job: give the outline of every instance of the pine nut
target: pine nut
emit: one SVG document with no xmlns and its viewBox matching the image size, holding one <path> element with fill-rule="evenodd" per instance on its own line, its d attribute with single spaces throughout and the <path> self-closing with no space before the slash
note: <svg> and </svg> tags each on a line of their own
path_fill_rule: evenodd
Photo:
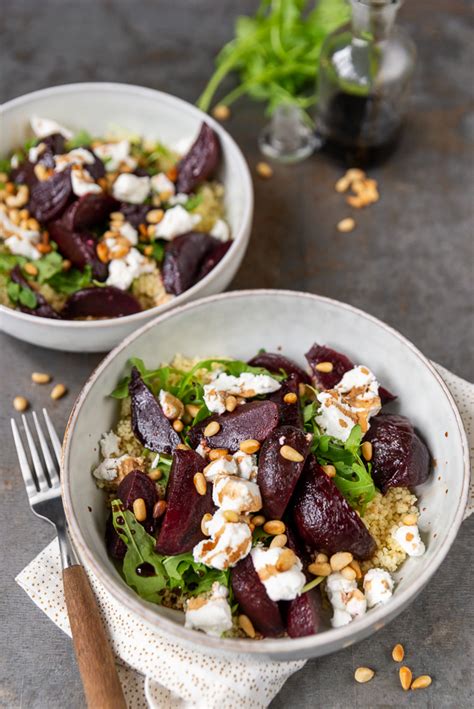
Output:
<svg viewBox="0 0 474 709">
<path fill-rule="evenodd" d="M 26 263 L 23 268 L 24 268 L 24 270 L 28 275 L 35 276 L 38 274 L 38 270 L 36 266 L 34 264 L 30 263 Z"/>
<path fill-rule="evenodd" d="M 30 230 L 35 231 L 39 231 L 40 229 L 40 225 L 38 221 L 34 218 L 27 218 L 27 229 Z"/>
<path fill-rule="evenodd" d="M 360 180 L 365 179 L 366 175 L 366 173 L 362 170 L 358 168 L 351 168 L 346 171 L 345 177 L 351 182 L 355 181 L 356 180 Z"/>
<path fill-rule="evenodd" d="M 350 180 L 349 180 L 344 176 L 339 179 L 335 184 L 335 188 L 336 192 L 341 193 L 346 192 L 348 189 L 350 185 Z"/>
<path fill-rule="evenodd" d="M 239 627 L 241 628 L 248 637 L 253 638 L 256 636 L 256 632 L 252 623 L 248 616 L 241 614 L 238 618 Z"/>
<path fill-rule="evenodd" d="M 353 559 L 353 555 L 349 552 L 337 552 L 331 556 L 329 561 L 332 571 L 340 571 L 351 563 Z"/>
<path fill-rule="evenodd" d="M 287 543 L 287 537 L 284 533 L 279 535 L 275 536 L 272 540 L 270 544 L 270 548 L 280 548 L 284 547 Z"/>
<path fill-rule="evenodd" d="M 303 383 L 299 383 L 298 387 L 299 395 L 300 397 L 304 397 L 306 393 L 306 385 Z"/>
<path fill-rule="evenodd" d="M 346 233 L 350 232 L 355 229 L 356 224 L 354 219 L 350 217 L 342 219 L 338 222 L 337 226 L 337 230 L 342 233 Z"/>
<path fill-rule="evenodd" d="M 183 443 L 181 443 L 176 446 L 176 449 L 183 450 L 189 450 L 190 448 L 187 444 Z"/>
<path fill-rule="evenodd" d="M 62 264 L 61 269 L 62 267 L 62 271 L 66 272 L 71 269 L 72 263 L 70 260 L 66 259 L 65 259 Z"/>
<path fill-rule="evenodd" d="M 280 449 L 280 455 L 287 460 L 294 462 L 300 462 L 304 461 L 304 456 L 292 447 L 288 445 L 283 445 Z"/>
<path fill-rule="evenodd" d="M 224 518 L 230 523 L 235 523 L 239 522 L 239 516 L 237 512 L 230 510 L 225 510 L 223 513 Z"/>
<path fill-rule="evenodd" d="M 324 563 L 328 562 L 328 557 L 326 554 L 322 553 L 318 553 L 315 558 L 315 562 L 318 563 Z"/>
<path fill-rule="evenodd" d="M 418 520 L 417 515 L 413 514 L 407 514 L 402 518 L 402 522 L 404 525 L 411 526 L 416 525 Z"/>
<path fill-rule="evenodd" d="M 50 399 L 57 400 L 61 398 L 66 394 L 67 390 L 66 386 L 65 385 L 59 383 L 59 384 L 55 385 L 52 390 L 50 395 Z"/>
<path fill-rule="evenodd" d="M 166 510 L 167 504 L 165 500 L 160 500 L 155 503 L 155 504 L 153 508 L 153 512 L 152 515 L 154 519 L 158 519 L 160 517 L 164 514 Z"/>
<path fill-rule="evenodd" d="M 48 373 L 33 372 L 31 376 L 31 378 L 34 383 L 41 384 L 45 384 L 50 382 L 51 380 L 51 375 L 47 374 Z"/>
<path fill-rule="evenodd" d="M 283 548 L 276 563 L 276 567 L 277 571 L 282 572 L 288 571 L 295 564 L 296 558 L 295 554 L 292 550 L 288 548 Z"/>
<path fill-rule="evenodd" d="M 207 482 L 202 472 L 197 472 L 193 478 L 194 485 L 198 494 L 202 496 L 206 494 L 207 486 Z"/>
<path fill-rule="evenodd" d="M 312 562 L 308 567 L 308 571 L 312 574 L 316 576 L 321 576 L 325 577 L 330 575 L 331 571 L 330 563 L 325 562 Z"/>
<path fill-rule="evenodd" d="M 426 688 L 431 685 L 432 681 L 432 678 L 428 675 L 421 675 L 413 681 L 411 685 L 411 689 L 414 690 Z"/>
<path fill-rule="evenodd" d="M 152 470 L 148 473 L 148 477 L 153 481 L 157 481 L 161 479 L 163 474 L 161 470 L 157 468 L 157 469 Z"/>
<path fill-rule="evenodd" d="M 29 402 L 28 401 L 25 397 L 21 396 L 16 396 L 13 400 L 13 406 L 17 411 L 22 412 L 26 410 L 29 406 Z"/>
<path fill-rule="evenodd" d="M 257 515 L 253 517 L 252 518 L 252 524 L 256 527 L 264 525 L 266 520 L 265 521 L 265 517 L 261 515 Z"/>
<path fill-rule="evenodd" d="M 237 406 L 237 400 L 235 396 L 231 395 L 225 398 L 225 405 L 226 411 L 230 412 L 234 411 Z"/>
<path fill-rule="evenodd" d="M 272 177 L 273 175 L 273 170 L 269 164 L 263 161 L 256 164 L 256 171 L 259 176 L 260 177 L 264 179 L 268 179 Z"/>
<path fill-rule="evenodd" d="M 404 691 L 409 691 L 412 681 L 412 673 L 410 669 L 406 666 L 402 666 L 399 671 L 399 677 L 401 685 Z"/>
<path fill-rule="evenodd" d="M 326 475 L 330 478 L 334 478 L 336 475 L 336 469 L 334 465 L 328 464 L 329 465 L 325 465 L 321 466 Z"/>
<path fill-rule="evenodd" d="M 182 421 L 178 419 L 174 421 L 173 422 L 172 427 L 178 433 L 183 431 L 184 425 Z"/>
<path fill-rule="evenodd" d="M 185 407 L 185 411 L 194 419 L 198 413 L 201 407 L 199 405 L 193 404 L 186 404 Z"/>
<path fill-rule="evenodd" d="M 365 683 L 370 681 L 374 677 L 375 673 L 371 668 L 365 667 L 358 667 L 355 671 L 354 676 L 355 680 L 359 683 Z"/>
<path fill-rule="evenodd" d="M 141 522 L 145 520 L 147 516 L 146 506 L 143 498 L 137 498 L 133 503 L 133 512 L 138 522 Z"/>
<path fill-rule="evenodd" d="M 372 459 L 373 453 L 373 447 L 371 442 L 369 441 L 364 441 L 361 446 L 362 455 L 366 461 L 370 461 Z"/>
<path fill-rule="evenodd" d="M 219 432 L 220 428 L 221 428 L 220 424 L 216 421 L 211 421 L 205 428 L 203 433 L 205 437 L 211 437 Z"/>
<path fill-rule="evenodd" d="M 153 209 L 148 212 L 146 216 L 146 220 L 149 224 L 154 225 L 155 225 L 162 221 L 164 215 L 164 211 L 161 209 Z"/>
<path fill-rule="evenodd" d="M 112 212 L 110 215 L 110 219 L 114 221 L 121 222 L 123 222 L 125 217 L 123 213 L 121 212 L 119 212 L 115 211 L 117 212 Z"/>
<path fill-rule="evenodd" d="M 102 263 L 108 263 L 109 259 L 109 251 L 107 246 L 105 242 L 101 242 L 97 245 L 96 249 L 97 255 L 99 259 Z"/>
<path fill-rule="evenodd" d="M 217 448 L 212 450 L 211 450 L 208 455 L 209 459 L 212 461 L 225 457 L 228 453 L 228 449 L 222 448 Z"/>
<path fill-rule="evenodd" d="M 315 365 L 315 369 L 320 372 L 324 373 L 328 373 L 332 372 L 334 367 L 332 362 L 324 361 L 326 362 L 320 362 Z"/>
<path fill-rule="evenodd" d="M 231 114 L 230 108 L 224 104 L 218 104 L 212 109 L 212 114 L 217 120 L 222 121 L 228 120 Z"/>
<path fill-rule="evenodd" d="M 392 652 L 392 658 L 395 662 L 399 662 L 403 661 L 405 654 L 404 648 L 402 644 L 397 644 L 393 647 Z"/>
<path fill-rule="evenodd" d="M 286 531 L 286 527 L 284 523 L 280 520 L 272 520 L 264 523 L 263 528 L 266 533 L 270 535 L 275 536 L 282 534 Z"/>
<path fill-rule="evenodd" d="M 294 404 L 297 402 L 298 398 L 296 394 L 291 392 L 289 392 L 283 397 L 283 401 L 288 404 Z"/>
<path fill-rule="evenodd" d="M 212 519 L 212 514 L 208 513 L 205 513 L 202 518 L 201 523 L 201 530 L 204 535 L 209 536 L 209 534 L 207 530 L 207 525 Z"/>
<path fill-rule="evenodd" d="M 357 560 L 353 560 L 349 565 L 350 568 L 354 570 L 356 575 L 356 579 L 358 580 L 362 578 L 362 573 L 360 565 L 358 561 Z"/>
<path fill-rule="evenodd" d="M 260 444 L 257 440 L 253 439 L 248 439 L 241 442 L 239 446 L 240 450 L 245 453 L 250 454 L 256 453 L 260 448 Z"/>
<path fill-rule="evenodd" d="M 348 580 L 355 580 L 357 575 L 355 570 L 349 566 L 345 566 L 340 572 L 343 577 Z"/>
</svg>

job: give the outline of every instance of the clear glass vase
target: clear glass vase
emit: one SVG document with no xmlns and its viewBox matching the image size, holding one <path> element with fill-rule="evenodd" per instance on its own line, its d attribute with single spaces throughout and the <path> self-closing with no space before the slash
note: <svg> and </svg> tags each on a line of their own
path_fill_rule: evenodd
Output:
<svg viewBox="0 0 474 709">
<path fill-rule="evenodd" d="M 341 157 L 349 164 L 363 165 L 377 161 L 387 156 L 396 145 L 406 108 L 411 78 L 414 70 L 416 53 L 413 43 L 395 23 L 396 16 L 401 4 L 400 0 L 351 0 L 352 12 L 352 21 L 327 37 L 321 52 L 318 80 L 316 119 L 317 128 L 327 149 Z"/>
</svg>

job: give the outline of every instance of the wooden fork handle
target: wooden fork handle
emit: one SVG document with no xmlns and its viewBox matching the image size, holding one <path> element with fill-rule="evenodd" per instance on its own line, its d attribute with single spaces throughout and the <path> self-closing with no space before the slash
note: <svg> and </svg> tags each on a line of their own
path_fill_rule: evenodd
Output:
<svg viewBox="0 0 474 709">
<path fill-rule="evenodd" d="M 63 580 L 65 596 L 76 656 L 89 709 L 127 709 L 123 693 L 118 676 L 113 653 L 103 625 L 94 595 L 83 567 L 77 564 L 63 569 Z"/>
</svg>

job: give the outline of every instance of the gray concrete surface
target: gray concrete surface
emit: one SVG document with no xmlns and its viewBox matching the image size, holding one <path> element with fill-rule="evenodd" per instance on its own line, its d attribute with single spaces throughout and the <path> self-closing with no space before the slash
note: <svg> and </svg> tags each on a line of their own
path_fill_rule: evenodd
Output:
<svg viewBox="0 0 474 709">
<path fill-rule="evenodd" d="M 472 238 L 472 74 L 472 4 L 461 0 L 422 0 L 405 4 L 400 17 L 418 45 L 419 59 L 409 119 L 402 143 L 390 162 L 371 173 L 379 182 L 381 202 L 357 215 L 357 231 L 341 236 L 334 224 L 349 213 L 332 187 L 342 168 L 319 155 L 296 167 L 276 167 L 272 181 L 256 181 L 256 215 L 250 248 L 232 288 L 263 286 L 308 290 L 350 302 L 385 320 L 406 335 L 429 356 L 463 377 L 472 378 L 473 333 L 472 322 L 473 243 Z M 87 80 L 116 80 L 156 87 L 194 101 L 211 71 L 214 53 L 230 35 L 234 15 L 255 8 L 256 1 L 153 0 L 17 0 L 13 3 L 0 0 L 0 102 L 48 85 Z M 473 656 L 472 541 L 473 520 L 464 523 L 450 554 L 429 586 L 400 618 L 363 643 L 330 657 L 312 661 L 286 684 L 271 706 L 275 707 L 410 707 L 464 709 L 473 706 L 472 660 Z M 78 709 L 85 704 L 70 642 L 30 601 L 12 579 L 51 538 L 50 529 L 29 514 L 9 434 L 10 402 L 15 394 L 26 394 L 36 407 L 50 402 L 46 391 L 29 384 L 32 370 L 49 371 L 69 386 L 69 396 L 51 406 L 55 423 L 62 429 L 79 387 L 101 356 L 65 355 L 35 348 L 2 335 L 0 340 L 1 390 L 1 524 L 2 571 L 0 585 L 0 608 L 2 643 L 0 666 L 0 707 L 37 709 Z M 259 105 L 241 102 L 227 126 L 242 147 L 251 166 L 257 162 L 256 133 L 264 119 Z M 435 679 L 429 691 L 402 693 L 389 652 L 396 641 L 406 644 L 409 664 L 416 673 L 429 673 Z M 367 664 L 378 671 L 375 681 L 359 687 L 352 679 L 354 667 Z"/>
</svg>

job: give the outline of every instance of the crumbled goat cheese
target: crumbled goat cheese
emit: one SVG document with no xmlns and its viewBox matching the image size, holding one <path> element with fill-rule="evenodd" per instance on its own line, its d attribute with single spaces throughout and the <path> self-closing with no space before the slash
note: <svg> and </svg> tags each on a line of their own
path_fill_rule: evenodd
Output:
<svg viewBox="0 0 474 709">
<path fill-rule="evenodd" d="M 233 475 L 238 476 L 238 467 L 236 461 L 232 459 L 228 461 L 226 457 L 221 457 L 209 463 L 203 471 L 205 477 L 208 482 L 213 482 L 217 476 L 225 475 L 229 476 Z M 197 448 L 196 452 L 202 455 Z"/>
<path fill-rule="evenodd" d="M 186 204 L 189 199 L 189 195 L 188 195 L 184 193 L 178 193 L 168 199 L 168 203 L 173 206 L 178 205 L 182 205 Z"/>
<path fill-rule="evenodd" d="M 127 454 L 122 455 L 122 456 L 114 458 L 105 458 L 93 471 L 93 476 L 98 479 L 106 481 L 113 481 L 118 475 L 120 466 L 123 461 L 127 460 L 132 457 Z"/>
<path fill-rule="evenodd" d="M 171 240 L 177 236 L 192 231 L 194 227 L 201 221 L 201 216 L 190 213 L 180 205 L 178 205 L 165 211 L 163 218 L 156 226 L 155 231 L 155 237 L 167 240 Z"/>
<path fill-rule="evenodd" d="M 340 627 L 349 623 L 357 617 L 361 617 L 366 613 L 367 603 L 365 596 L 358 588 L 355 580 L 348 580 L 340 572 L 332 572 L 326 579 L 326 589 L 328 597 L 334 611 L 331 621 L 332 627 Z"/>
<path fill-rule="evenodd" d="M 393 592 L 394 582 L 389 572 L 380 568 L 372 568 L 364 575 L 363 586 L 368 607 L 371 608 L 377 605 L 385 603 L 389 600 Z"/>
<path fill-rule="evenodd" d="M 210 597 L 198 596 L 187 600 L 185 608 L 185 627 L 204 631 L 206 634 L 219 637 L 226 631 L 232 629 L 232 620 L 231 609 L 227 599 L 228 593 L 226 587 L 216 581 L 212 587 L 212 593 Z"/>
<path fill-rule="evenodd" d="M 112 430 L 103 434 L 100 443 L 100 447 L 101 453 L 104 458 L 109 458 L 113 455 L 117 455 L 120 451 L 119 442 L 120 444 L 120 439 Z"/>
<path fill-rule="evenodd" d="M 214 480 L 213 489 L 213 501 L 215 505 L 225 510 L 229 510 L 242 513 L 258 512 L 262 507 L 262 500 L 259 487 L 256 483 L 245 480 L 234 475 L 220 475 Z"/>
<path fill-rule="evenodd" d="M 57 133 L 61 134 L 66 140 L 70 140 L 73 136 L 73 133 L 54 120 L 40 117 L 35 115 L 31 117 L 30 122 L 31 127 L 36 137 L 40 138 L 44 138 Z"/>
<path fill-rule="evenodd" d="M 223 242 L 228 241 L 230 236 L 230 230 L 228 225 L 225 221 L 221 219 L 217 219 L 215 223 L 210 232 L 210 235 L 214 237 Z"/>
<path fill-rule="evenodd" d="M 171 197 L 175 195 L 175 186 L 173 182 L 169 179 L 165 173 L 160 173 L 151 177 L 151 187 L 152 191 L 160 195 L 163 199 Z"/>
<path fill-rule="evenodd" d="M 45 143 L 40 142 L 39 144 L 30 148 L 28 152 L 28 160 L 32 163 L 36 163 L 39 159 L 41 155 L 44 151 L 46 147 Z"/>
<path fill-rule="evenodd" d="M 10 160 L 10 165 L 12 169 L 16 169 L 19 167 L 20 161 L 18 154 L 14 153 Z"/>
<path fill-rule="evenodd" d="M 67 153 L 54 156 L 55 166 L 55 172 L 61 172 L 71 165 L 78 165 L 82 166 L 90 164 L 94 164 L 95 160 L 94 155 L 89 151 L 83 148 L 76 148 Z"/>
<path fill-rule="evenodd" d="M 134 280 L 144 273 L 148 273 L 153 271 L 155 267 L 151 262 L 136 249 L 133 246 L 126 255 L 120 259 L 112 259 L 109 264 L 109 274 L 105 284 L 125 290 L 129 288 Z"/>
<path fill-rule="evenodd" d="M 150 178 L 147 176 L 140 177 L 129 173 L 123 173 L 118 176 L 113 185 L 112 191 L 115 199 L 134 204 L 142 204 L 148 196 L 150 189 Z"/>
<path fill-rule="evenodd" d="M 239 450 L 232 456 L 237 465 L 237 474 L 241 477 L 247 480 L 256 481 L 258 470 L 257 463 L 257 459 L 255 455 L 245 453 Z"/>
<path fill-rule="evenodd" d="M 28 230 L 24 229 L 10 221 L 5 212 L 0 212 L 0 234 L 5 240 L 5 244 L 13 254 L 24 256 L 30 260 L 36 260 L 40 258 L 41 254 L 36 247 L 40 239 L 40 232 L 35 230 Z"/>
<path fill-rule="evenodd" d="M 121 164 L 124 163 L 131 168 L 134 169 L 138 162 L 130 156 L 130 144 L 128 140 L 122 140 L 114 143 L 107 143 L 94 147 L 94 153 L 104 163 L 106 171 L 111 172 L 118 170 Z"/>
<path fill-rule="evenodd" d="M 86 169 L 73 169 L 71 172 L 71 181 L 73 193 L 79 197 L 89 193 L 98 193 L 102 192 L 102 188 L 96 183 Z"/>
<path fill-rule="evenodd" d="M 225 412 L 225 400 L 228 395 L 253 396 L 271 393 L 279 389 L 281 386 L 279 382 L 268 375 L 257 375 L 248 372 L 244 372 L 238 377 L 222 373 L 218 374 L 211 383 L 204 385 L 204 400 L 209 411 L 221 414 Z"/>
<path fill-rule="evenodd" d="M 131 223 L 127 222 L 124 222 L 119 229 L 120 234 L 129 241 L 130 244 L 134 246 L 138 243 L 138 234 L 137 230 L 133 227 Z"/>
<path fill-rule="evenodd" d="M 247 556 L 250 551 L 252 542 L 252 535 L 249 525 L 243 522 L 227 522 L 223 510 L 218 509 L 206 526 L 206 531 L 211 537 L 202 541 L 193 548 L 193 557 L 196 562 L 200 562 L 210 567 L 222 570 L 235 566 L 239 560 Z"/>
<path fill-rule="evenodd" d="M 421 539 L 419 529 L 417 525 L 402 525 L 393 532 L 392 535 L 395 540 L 406 553 L 407 555 L 417 557 L 423 555 L 425 551 L 425 545 Z"/>
<path fill-rule="evenodd" d="M 287 600 L 291 600 L 299 596 L 306 582 L 305 576 L 302 572 L 302 563 L 295 554 L 295 562 L 291 568 L 285 571 L 278 571 L 277 564 L 280 557 L 287 549 L 278 547 L 265 549 L 264 547 L 258 545 L 251 550 L 252 561 L 260 580 L 263 584 L 270 599 L 274 601 Z"/>
</svg>

